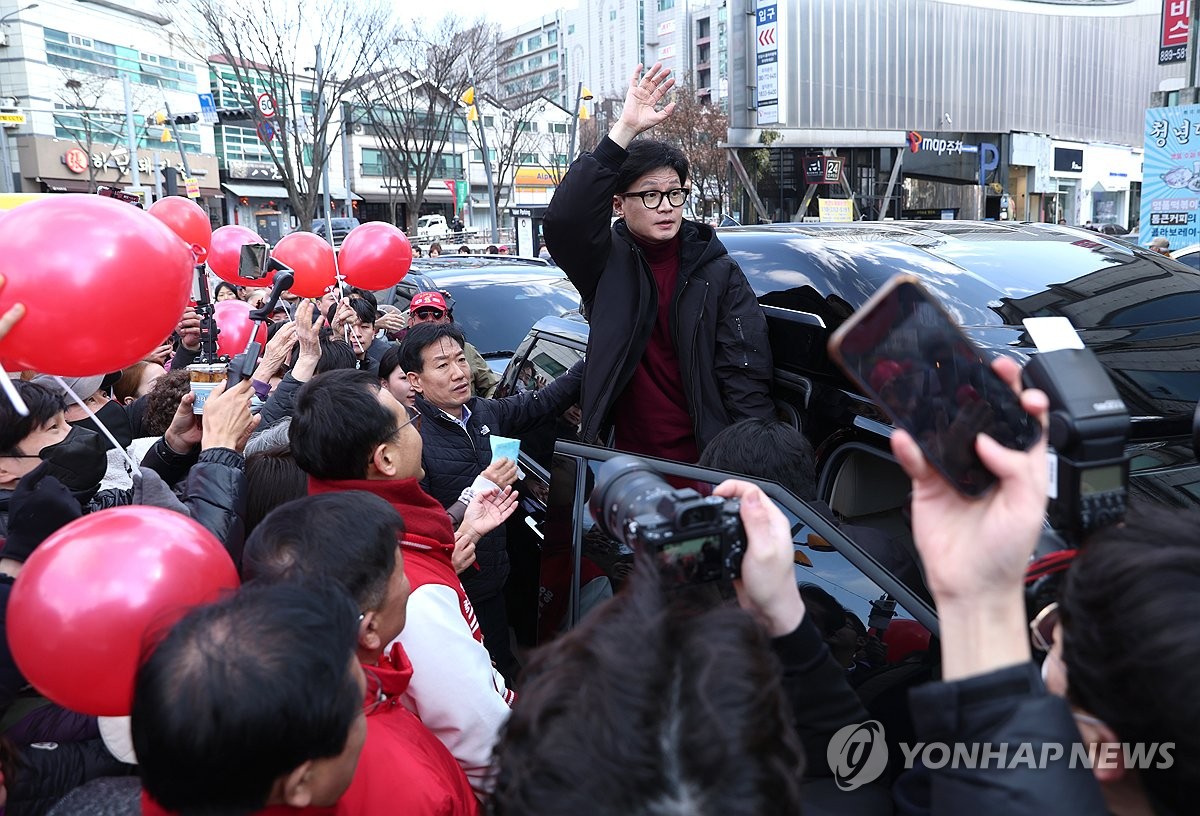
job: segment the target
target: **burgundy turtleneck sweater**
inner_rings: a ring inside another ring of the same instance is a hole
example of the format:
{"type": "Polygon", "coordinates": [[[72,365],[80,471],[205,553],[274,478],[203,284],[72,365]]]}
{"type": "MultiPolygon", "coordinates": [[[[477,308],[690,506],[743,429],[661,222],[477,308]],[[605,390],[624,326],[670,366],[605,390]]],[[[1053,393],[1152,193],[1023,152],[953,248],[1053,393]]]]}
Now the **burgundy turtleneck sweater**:
{"type": "Polygon", "coordinates": [[[658,291],[657,318],[645,350],[625,390],[617,399],[614,411],[615,429],[615,444],[618,449],[694,464],[699,456],[693,425],[683,384],[679,359],[670,328],[670,318],[680,271],[680,239],[678,234],[673,241],[660,244],[646,244],[634,238],[648,263],[658,291]]]}

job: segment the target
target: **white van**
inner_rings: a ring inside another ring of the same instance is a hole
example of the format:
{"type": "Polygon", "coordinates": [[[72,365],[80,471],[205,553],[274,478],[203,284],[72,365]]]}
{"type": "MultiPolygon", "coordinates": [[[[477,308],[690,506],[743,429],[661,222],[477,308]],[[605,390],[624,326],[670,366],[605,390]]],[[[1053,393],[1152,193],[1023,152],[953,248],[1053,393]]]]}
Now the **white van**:
{"type": "Polygon", "coordinates": [[[451,234],[450,233],[446,218],[442,215],[423,215],[418,218],[417,225],[417,238],[435,238],[451,234]]]}

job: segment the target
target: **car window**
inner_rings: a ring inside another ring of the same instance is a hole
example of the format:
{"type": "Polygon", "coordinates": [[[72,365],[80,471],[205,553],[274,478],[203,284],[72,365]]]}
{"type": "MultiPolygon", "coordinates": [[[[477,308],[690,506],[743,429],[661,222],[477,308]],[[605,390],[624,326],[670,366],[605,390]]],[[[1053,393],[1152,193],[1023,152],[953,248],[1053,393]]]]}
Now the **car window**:
{"type": "MultiPolygon", "coordinates": [[[[511,362],[498,393],[515,394],[538,391],[562,375],[573,365],[584,357],[584,352],[570,345],[566,345],[553,335],[538,335],[525,355],[511,362]]],[[[521,435],[522,452],[526,453],[544,468],[550,469],[556,439],[577,440],[577,427],[567,418],[560,416],[546,420],[521,435]]]]}
{"type": "MultiPolygon", "coordinates": [[[[571,535],[573,513],[579,512],[580,524],[575,526],[573,546],[578,550],[581,562],[599,568],[619,587],[631,568],[634,553],[627,547],[603,534],[586,506],[602,460],[599,456],[573,457],[562,451],[599,450],[580,445],[560,447],[554,457],[549,495],[548,528],[557,537],[555,546],[565,546],[562,537],[571,535]],[[575,496],[582,480],[583,510],[576,507],[575,496]],[[585,466],[580,474],[571,459],[585,466]]],[[[774,494],[786,494],[784,501],[776,501],[791,522],[796,550],[796,578],[798,583],[813,585],[829,593],[849,612],[865,625],[871,617],[872,603],[886,594],[882,586],[866,574],[813,526],[823,519],[819,512],[772,484],[774,494]]],[[[932,624],[932,610],[914,598],[911,610],[901,603],[895,607],[895,619],[932,624]]],[[[695,471],[686,466],[655,461],[653,465],[663,473],[674,470],[695,471]]],[[[690,480],[687,484],[710,492],[716,482],[690,480]]],[[[578,609],[572,622],[586,615],[588,609],[578,609]]],[[[554,621],[552,628],[563,628],[569,621],[554,621]]],[[[557,587],[559,593],[569,591],[570,587],[557,587]]]]}
{"type": "Polygon", "coordinates": [[[450,291],[454,299],[454,318],[462,327],[467,338],[484,356],[515,351],[532,326],[540,319],[549,315],[559,316],[579,309],[580,299],[573,288],[541,281],[510,282],[502,280],[493,280],[488,282],[469,286],[451,286],[450,291]]]}
{"type": "Polygon", "coordinates": [[[1200,271],[1200,252],[1192,252],[1175,258],[1178,262],[1183,264],[1194,270],[1200,271]]]}

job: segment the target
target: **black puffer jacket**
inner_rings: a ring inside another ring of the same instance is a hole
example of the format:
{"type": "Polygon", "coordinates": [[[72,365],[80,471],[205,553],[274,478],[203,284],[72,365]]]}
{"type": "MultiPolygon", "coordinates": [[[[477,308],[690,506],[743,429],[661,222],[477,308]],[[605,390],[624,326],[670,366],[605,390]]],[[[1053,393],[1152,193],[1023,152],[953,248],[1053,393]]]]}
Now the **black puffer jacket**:
{"type": "MultiPolygon", "coordinates": [[[[421,487],[448,509],[492,460],[490,435],[516,437],[547,419],[563,412],[577,400],[585,362],[579,361],[565,374],[545,388],[495,400],[474,397],[466,405],[471,415],[465,429],[421,397],[417,397],[417,409],[423,416],[421,431],[423,442],[422,462],[425,472],[421,487]]],[[[483,537],[476,546],[477,569],[469,568],[460,575],[464,588],[474,603],[490,598],[502,591],[509,569],[504,530],[502,526],[483,537]]]]}
{"type": "MultiPolygon", "coordinates": [[[[556,191],[543,220],[547,248],[581,294],[591,327],[587,353],[589,363],[582,387],[583,441],[593,443],[607,435],[613,407],[631,378],[645,350],[658,313],[658,290],[646,261],[621,220],[609,227],[618,174],[628,153],[605,136],[594,153],[586,153],[574,162],[556,191]]],[[[774,409],[769,393],[773,370],[765,317],[745,276],[709,226],[685,220],[681,230],[681,266],[671,314],[671,328],[699,450],[727,425],[745,418],[774,418],[774,409]]]]}
{"type": "MultiPolygon", "coordinates": [[[[244,472],[244,457],[235,451],[223,448],[215,448],[202,452],[194,464],[186,468],[186,463],[192,461],[189,455],[174,454],[161,439],[142,461],[142,467],[153,470],[169,484],[175,480],[181,480],[182,502],[191,517],[207,529],[224,545],[236,564],[240,566],[245,537],[244,522],[246,507],[246,480],[244,472]],[[153,457],[157,465],[150,465],[153,457]],[[186,469],[177,469],[181,463],[186,469]]],[[[134,504],[134,490],[107,489],[97,493],[86,506],[85,513],[134,504]]],[[[0,490],[0,538],[7,535],[8,505],[12,490],[0,490]]]]}

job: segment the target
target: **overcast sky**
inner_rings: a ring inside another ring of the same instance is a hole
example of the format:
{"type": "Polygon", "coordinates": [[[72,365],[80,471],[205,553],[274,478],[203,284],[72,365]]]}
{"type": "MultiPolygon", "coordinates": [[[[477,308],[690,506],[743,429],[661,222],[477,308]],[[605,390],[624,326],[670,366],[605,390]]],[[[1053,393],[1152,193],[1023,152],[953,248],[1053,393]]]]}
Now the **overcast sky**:
{"type": "Polygon", "coordinates": [[[432,4],[429,17],[438,18],[451,9],[455,14],[469,20],[481,16],[500,25],[502,29],[508,29],[552,12],[560,7],[565,8],[575,7],[577,3],[572,0],[455,0],[451,6],[432,4]]]}

